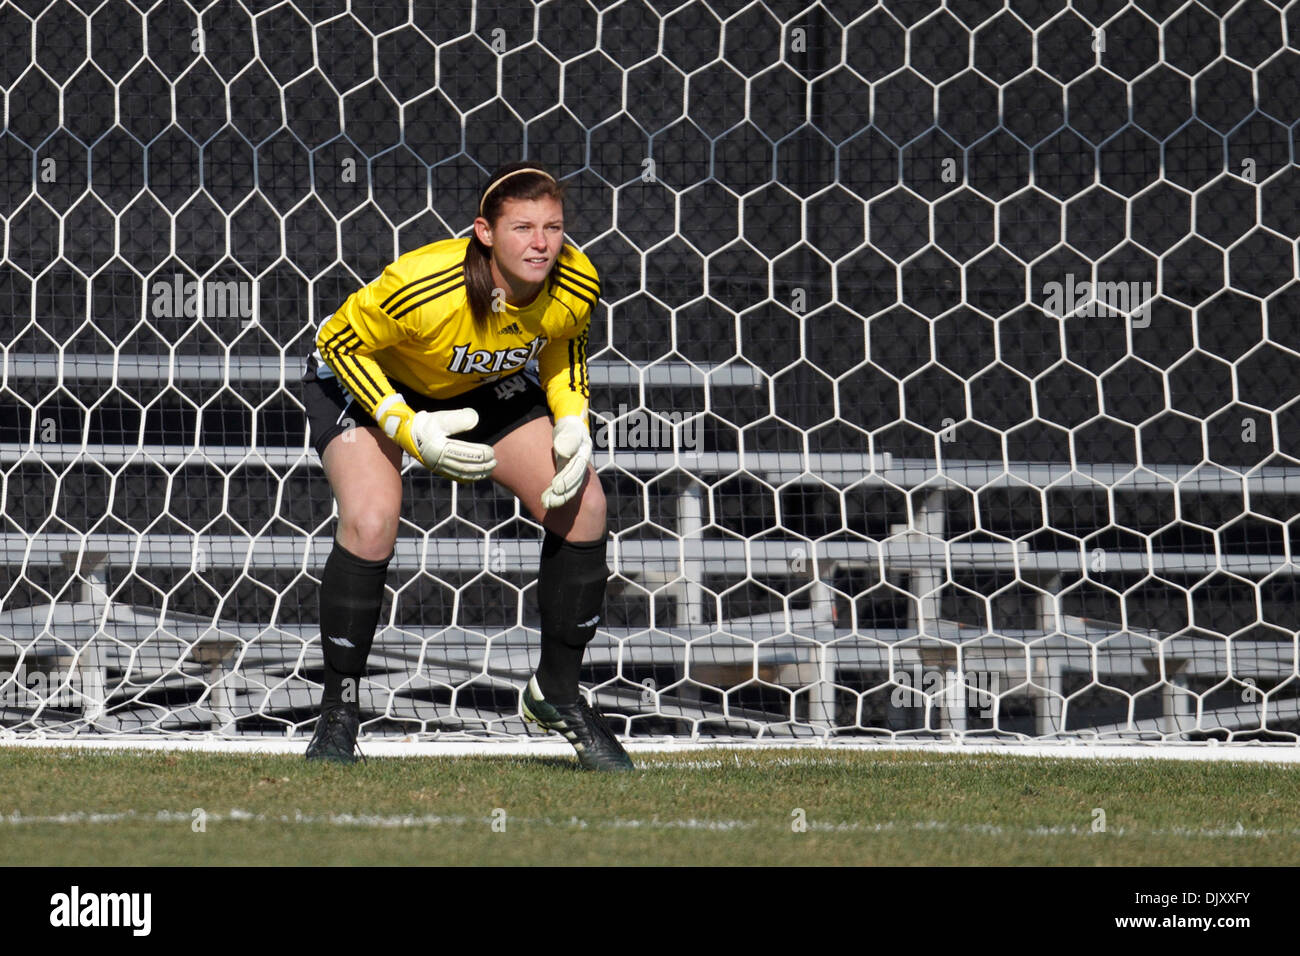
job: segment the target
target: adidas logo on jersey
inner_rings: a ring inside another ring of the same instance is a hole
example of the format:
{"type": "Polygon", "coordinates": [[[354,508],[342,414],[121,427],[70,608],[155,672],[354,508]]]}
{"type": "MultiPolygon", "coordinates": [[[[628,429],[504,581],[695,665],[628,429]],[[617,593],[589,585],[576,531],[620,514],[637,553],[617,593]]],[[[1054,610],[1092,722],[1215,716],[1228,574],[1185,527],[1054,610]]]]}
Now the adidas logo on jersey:
{"type": "Polygon", "coordinates": [[[500,334],[505,335],[521,335],[522,332],[517,322],[514,322],[500,330],[500,334]]]}

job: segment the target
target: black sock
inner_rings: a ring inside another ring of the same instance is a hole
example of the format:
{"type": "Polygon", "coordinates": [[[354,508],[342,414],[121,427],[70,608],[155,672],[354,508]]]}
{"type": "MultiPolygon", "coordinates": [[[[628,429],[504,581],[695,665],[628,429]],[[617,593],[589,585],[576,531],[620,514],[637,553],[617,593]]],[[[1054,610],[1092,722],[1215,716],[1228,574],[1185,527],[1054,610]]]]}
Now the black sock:
{"type": "Polygon", "coordinates": [[[323,571],[320,596],[320,626],[325,665],[324,686],[321,709],[342,704],[357,707],[360,680],[373,640],[383,599],[386,572],[392,556],[374,561],[361,559],[335,542],[323,571]]]}
{"type": "Polygon", "coordinates": [[[570,542],[548,530],[543,541],[538,578],[538,598],[541,615],[541,657],[536,676],[543,697],[549,702],[559,704],[573,703],[578,697],[580,668],[586,645],[594,638],[605,594],[609,571],[606,565],[606,536],[591,542],[570,542]]]}

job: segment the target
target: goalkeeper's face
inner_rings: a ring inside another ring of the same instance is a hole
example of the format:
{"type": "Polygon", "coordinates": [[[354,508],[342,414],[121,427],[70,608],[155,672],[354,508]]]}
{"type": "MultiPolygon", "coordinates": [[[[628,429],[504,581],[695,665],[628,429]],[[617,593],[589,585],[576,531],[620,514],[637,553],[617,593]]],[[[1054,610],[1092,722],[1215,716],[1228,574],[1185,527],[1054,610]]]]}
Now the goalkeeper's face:
{"type": "Polygon", "coordinates": [[[493,264],[517,296],[537,289],[548,276],[560,253],[564,237],[563,206],[554,198],[544,197],[536,200],[512,199],[505,201],[495,222],[490,225],[481,218],[476,224],[480,240],[491,248],[493,264]]]}

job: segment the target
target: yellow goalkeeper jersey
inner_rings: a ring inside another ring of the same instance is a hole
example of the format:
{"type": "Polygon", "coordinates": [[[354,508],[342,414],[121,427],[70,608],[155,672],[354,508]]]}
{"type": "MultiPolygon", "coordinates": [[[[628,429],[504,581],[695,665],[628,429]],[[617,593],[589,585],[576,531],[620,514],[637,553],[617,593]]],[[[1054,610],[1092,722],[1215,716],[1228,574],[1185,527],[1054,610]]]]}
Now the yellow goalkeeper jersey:
{"type": "Polygon", "coordinates": [[[384,399],[398,391],[388,377],[431,398],[446,399],[521,371],[533,358],[537,360],[539,378],[554,416],[578,415],[586,424],[589,395],[586,358],[589,324],[600,289],[596,270],[584,254],[565,243],[551,277],[536,298],[524,308],[501,302],[501,311],[492,312],[482,333],[475,327],[465,284],[463,264],[469,237],[432,243],[401,256],[378,278],[352,295],[318,330],[316,355],[372,417],[384,399]]]}

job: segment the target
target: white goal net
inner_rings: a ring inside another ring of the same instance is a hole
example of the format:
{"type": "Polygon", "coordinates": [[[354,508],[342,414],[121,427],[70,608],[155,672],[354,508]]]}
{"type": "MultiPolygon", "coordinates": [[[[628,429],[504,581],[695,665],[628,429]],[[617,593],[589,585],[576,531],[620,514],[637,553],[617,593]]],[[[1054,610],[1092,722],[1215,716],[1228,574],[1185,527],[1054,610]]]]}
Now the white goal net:
{"type": "MultiPolygon", "coordinates": [[[[320,695],[318,583],[334,530],[332,496],[306,436],[298,382],[319,321],[400,253],[465,231],[488,169],[525,156],[544,162],[567,182],[569,235],[600,269],[604,287],[589,345],[597,465],[611,507],[610,592],[581,680],[619,733],[644,737],[964,739],[1039,738],[1296,742],[1300,737],[1296,552],[1300,542],[1300,168],[1300,2],[1156,0],[885,0],[487,0],[431,3],[20,1],[0,5],[5,126],[0,142],[0,329],[0,734],[304,735],[320,695]]],[[[377,639],[362,687],[363,735],[523,736],[518,692],[537,662],[539,527],[490,483],[458,488],[406,461],[404,513],[377,639]]]]}

